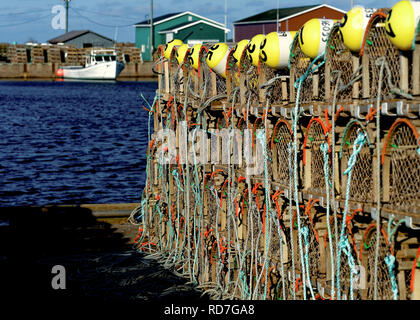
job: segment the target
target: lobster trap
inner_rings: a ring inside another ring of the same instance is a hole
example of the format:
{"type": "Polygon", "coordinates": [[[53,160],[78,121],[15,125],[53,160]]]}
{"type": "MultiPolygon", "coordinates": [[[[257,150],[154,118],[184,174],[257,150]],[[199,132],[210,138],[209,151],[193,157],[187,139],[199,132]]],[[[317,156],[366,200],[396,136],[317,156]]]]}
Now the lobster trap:
{"type": "Polygon", "coordinates": [[[375,149],[370,140],[370,136],[364,125],[358,120],[352,119],[345,127],[341,137],[340,146],[340,152],[339,156],[341,160],[341,186],[343,197],[345,197],[347,191],[348,175],[344,173],[349,164],[349,160],[353,152],[353,145],[360,131],[366,136],[366,142],[357,156],[357,160],[351,170],[352,170],[351,180],[349,187],[348,200],[357,203],[370,203],[374,201],[374,164],[373,160],[375,149]]]}
{"type": "Polygon", "coordinates": [[[290,90],[290,102],[295,102],[296,99],[299,98],[299,103],[304,104],[312,103],[318,101],[322,101],[325,95],[325,84],[326,80],[325,73],[325,57],[320,56],[313,60],[304,54],[301,49],[298,40],[300,32],[297,32],[294,38],[291,48],[289,64],[290,68],[290,82],[289,86],[290,90]],[[300,81],[304,75],[307,75],[304,80],[300,81]],[[299,90],[299,97],[297,95],[299,90]]]}
{"type": "Polygon", "coordinates": [[[326,78],[325,85],[325,100],[331,102],[335,99],[338,102],[352,102],[353,99],[359,99],[360,97],[361,78],[362,72],[359,56],[351,52],[344,44],[339,25],[341,24],[337,23],[332,27],[329,37],[327,41],[326,52],[325,74],[326,78]]]}
{"type": "Polygon", "coordinates": [[[260,58],[258,69],[259,69],[260,97],[259,96],[261,107],[268,103],[271,107],[280,106],[288,104],[289,99],[290,95],[289,90],[290,90],[289,79],[289,71],[287,67],[279,70],[274,69],[267,66],[260,58]]]}
{"type": "Polygon", "coordinates": [[[386,9],[380,9],[372,15],[368,23],[365,33],[361,51],[363,70],[363,97],[371,100],[375,100],[379,92],[379,87],[381,84],[381,96],[385,99],[391,99],[397,97],[403,97],[410,98],[414,95],[420,94],[419,90],[418,74],[420,66],[418,61],[419,49],[415,49],[415,53],[412,51],[401,51],[392,44],[389,39],[384,25],[389,11],[386,9]],[[380,74],[381,64],[383,69],[383,80],[380,85],[380,74]]]}
{"type": "MultiPolygon", "coordinates": [[[[331,154],[330,145],[327,128],[321,119],[317,117],[313,117],[309,122],[307,129],[303,146],[304,183],[305,189],[309,194],[325,195],[326,191],[324,163],[324,155],[321,149],[321,145],[326,142],[328,145],[328,163],[330,162],[331,154]]],[[[331,166],[328,165],[329,177],[331,177],[331,166]]]]}
{"type": "Polygon", "coordinates": [[[395,213],[401,213],[418,218],[420,217],[420,159],[419,152],[420,148],[419,135],[416,126],[411,122],[404,118],[400,118],[393,123],[386,137],[382,154],[383,176],[384,186],[383,195],[385,203],[384,209],[388,210],[395,213]]]}
{"type": "Polygon", "coordinates": [[[240,85],[241,107],[246,109],[247,111],[248,107],[251,113],[254,108],[259,108],[259,96],[260,92],[259,87],[260,83],[258,67],[254,66],[248,55],[245,49],[241,58],[239,67],[240,81],[240,85]]]}
{"type": "Polygon", "coordinates": [[[273,177],[274,181],[278,182],[283,189],[288,188],[289,184],[289,178],[290,170],[289,163],[291,163],[291,158],[290,160],[292,149],[291,151],[292,138],[293,136],[290,124],[287,120],[279,119],[274,127],[270,145],[272,151],[273,171],[273,177]]]}
{"type": "Polygon", "coordinates": [[[220,96],[220,98],[225,97],[221,95],[226,95],[226,82],[224,78],[220,75],[216,73],[211,70],[206,62],[208,52],[209,48],[206,47],[207,51],[201,50],[199,56],[201,69],[199,75],[201,77],[200,81],[200,85],[201,101],[205,102],[210,99],[214,99],[216,96],[220,96]]]}

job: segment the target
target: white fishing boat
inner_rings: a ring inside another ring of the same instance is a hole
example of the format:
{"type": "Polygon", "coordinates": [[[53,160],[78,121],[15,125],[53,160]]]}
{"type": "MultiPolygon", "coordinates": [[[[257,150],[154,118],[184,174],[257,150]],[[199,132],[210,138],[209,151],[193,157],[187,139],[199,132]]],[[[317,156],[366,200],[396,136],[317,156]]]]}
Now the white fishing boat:
{"type": "Polygon", "coordinates": [[[92,50],[86,57],[86,61],[84,66],[63,66],[57,70],[56,74],[58,78],[71,79],[94,80],[115,80],[124,68],[126,66],[118,60],[114,49],[103,49],[101,50],[92,50]]]}

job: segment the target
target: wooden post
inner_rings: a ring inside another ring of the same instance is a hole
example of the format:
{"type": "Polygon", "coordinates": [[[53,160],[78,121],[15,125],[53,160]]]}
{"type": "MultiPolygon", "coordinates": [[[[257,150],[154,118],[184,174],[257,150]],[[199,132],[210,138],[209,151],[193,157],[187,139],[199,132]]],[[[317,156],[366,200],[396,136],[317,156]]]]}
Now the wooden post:
{"type": "Polygon", "coordinates": [[[319,74],[317,71],[312,77],[312,98],[315,99],[319,97],[319,74]]]}
{"type": "MultiPolygon", "coordinates": [[[[322,240],[321,239],[328,236],[327,234],[327,230],[323,227],[322,229],[318,229],[319,237],[320,260],[320,264],[319,269],[320,273],[325,274],[327,273],[327,251],[322,240]]],[[[324,221],[323,226],[325,223],[324,221]]]]}
{"type": "Polygon", "coordinates": [[[412,294],[411,300],[420,300],[420,269],[418,268],[416,268],[414,274],[414,290],[412,294]]]}
{"type": "Polygon", "coordinates": [[[420,44],[416,44],[415,48],[413,52],[412,61],[412,94],[415,95],[420,95],[420,44]]]}
{"type": "MultiPolygon", "coordinates": [[[[360,65],[360,60],[358,56],[356,56],[352,55],[352,61],[353,73],[355,73],[358,69],[360,65]]],[[[353,99],[358,99],[359,97],[359,81],[356,81],[353,85],[353,90],[352,88],[353,93],[352,95],[353,99]]]]}
{"type": "Polygon", "coordinates": [[[217,94],[217,81],[216,74],[213,72],[210,73],[211,79],[211,94],[212,96],[216,96],[217,94]]]}
{"type": "Polygon", "coordinates": [[[312,155],[310,149],[308,149],[306,150],[305,159],[305,165],[303,166],[304,174],[304,189],[306,190],[311,188],[311,177],[312,173],[311,166],[311,159],[312,155]]]}
{"type": "Polygon", "coordinates": [[[170,91],[170,87],[169,70],[168,61],[164,61],[164,69],[165,85],[165,93],[169,93],[170,91]]]}
{"type": "Polygon", "coordinates": [[[400,270],[398,273],[398,286],[399,296],[399,300],[407,300],[406,291],[406,283],[405,274],[403,270],[400,270]]]}
{"type": "Polygon", "coordinates": [[[287,79],[286,77],[282,77],[281,80],[282,95],[282,99],[283,101],[287,101],[288,100],[287,83],[287,79]]]}
{"type": "Polygon", "coordinates": [[[293,102],[295,102],[295,89],[294,84],[295,80],[294,69],[293,66],[290,70],[289,86],[290,90],[290,97],[289,101],[292,103],[293,102]]]}
{"type": "Polygon", "coordinates": [[[362,57],[362,97],[366,99],[370,97],[370,84],[369,65],[369,57],[367,53],[365,52],[362,57]]]}
{"type": "MultiPolygon", "coordinates": [[[[340,177],[343,175],[335,174],[335,179],[334,183],[335,185],[333,186],[335,189],[336,194],[339,194],[340,192],[341,187],[340,182],[340,177]]],[[[337,149],[339,148],[337,148],[334,157],[335,157],[334,162],[335,169],[334,167],[334,169],[336,173],[340,172],[339,167],[339,160],[340,162],[339,156],[339,152],[337,149]]]]}
{"type": "MultiPolygon", "coordinates": [[[[232,71],[232,67],[231,67],[227,69],[226,76],[226,90],[228,98],[230,98],[232,94],[232,75],[233,77],[232,71]]],[[[230,64],[232,63],[228,62],[230,66],[230,64]]]]}
{"type": "Polygon", "coordinates": [[[409,65],[408,58],[402,53],[401,52],[399,56],[400,64],[400,88],[403,92],[408,93],[409,85],[409,65]]]}
{"type": "Polygon", "coordinates": [[[242,69],[242,71],[239,76],[240,86],[240,103],[242,108],[246,108],[247,98],[249,98],[245,96],[246,91],[245,82],[245,78],[246,78],[245,74],[242,69]]]}
{"type": "Polygon", "coordinates": [[[272,151],[272,163],[273,179],[274,181],[278,181],[279,178],[278,173],[278,154],[277,152],[278,148],[278,144],[274,144],[272,151]]]}
{"type": "Polygon", "coordinates": [[[325,71],[324,69],[325,75],[324,74],[325,80],[325,84],[324,82],[325,90],[325,95],[324,99],[325,101],[329,101],[331,98],[331,63],[330,59],[327,59],[325,63],[325,71]]]}
{"type": "Polygon", "coordinates": [[[181,67],[178,72],[178,75],[179,83],[182,83],[183,85],[181,85],[179,86],[179,90],[178,94],[182,95],[184,93],[184,83],[185,83],[186,79],[182,79],[184,78],[183,68],[181,67]]]}
{"type": "MultiPolygon", "coordinates": [[[[259,85],[259,87],[264,84],[265,84],[267,80],[266,77],[265,66],[263,67],[261,67],[258,77],[259,85]]],[[[265,93],[267,89],[259,89],[259,95],[260,105],[265,105],[266,101],[266,97],[265,93]]]]}

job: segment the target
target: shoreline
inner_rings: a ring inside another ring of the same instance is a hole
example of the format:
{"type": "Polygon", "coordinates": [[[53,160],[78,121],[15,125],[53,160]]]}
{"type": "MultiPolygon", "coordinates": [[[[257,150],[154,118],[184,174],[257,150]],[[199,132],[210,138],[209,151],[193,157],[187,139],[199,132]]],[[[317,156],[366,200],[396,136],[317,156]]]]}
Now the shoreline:
{"type": "MultiPolygon", "coordinates": [[[[56,76],[57,71],[61,66],[61,64],[55,63],[0,63],[0,79],[3,80],[19,79],[24,80],[51,79],[49,80],[61,79],[56,76]]],[[[157,75],[152,71],[153,62],[144,62],[142,63],[126,63],[124,68],[119,76],[116,80],[125,79],[133,79],[136,81],[146,79],[157,79],[157,75]]]]}

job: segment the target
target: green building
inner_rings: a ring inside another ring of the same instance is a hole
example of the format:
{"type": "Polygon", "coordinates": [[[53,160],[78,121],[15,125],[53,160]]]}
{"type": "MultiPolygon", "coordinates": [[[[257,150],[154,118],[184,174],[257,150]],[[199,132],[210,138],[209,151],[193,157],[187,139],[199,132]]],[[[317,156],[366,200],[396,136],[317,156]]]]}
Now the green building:
{"type": "MultiPolygon", "coordinates": [[[[224,24],[218,22],[210,19],[205,18],[189,11],[181,12],[168,14],[153,18],[153,48],[156,49],[159,45],[164,44],[174,39],[179,39],[186,43],[191,45],[206,42],[221,42],[225,41],[225,33],[229,32],[229,29],[225,28],[224,24]]],[[[140,48],[143,60],[146,61],[151,61],[150,38],[150,20],[145,20],[134,25],[135,29],[135,39],[136,47],[140,48]]]]}

